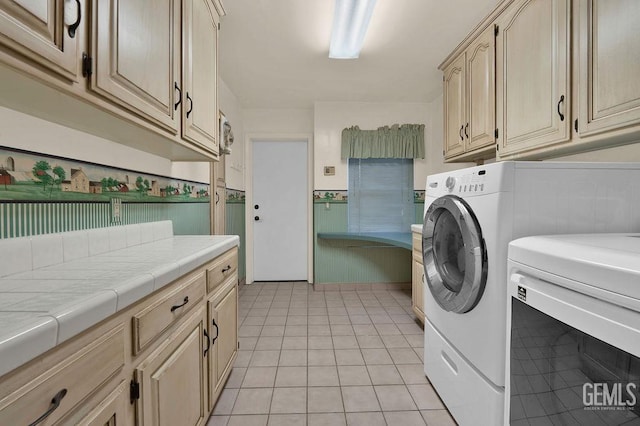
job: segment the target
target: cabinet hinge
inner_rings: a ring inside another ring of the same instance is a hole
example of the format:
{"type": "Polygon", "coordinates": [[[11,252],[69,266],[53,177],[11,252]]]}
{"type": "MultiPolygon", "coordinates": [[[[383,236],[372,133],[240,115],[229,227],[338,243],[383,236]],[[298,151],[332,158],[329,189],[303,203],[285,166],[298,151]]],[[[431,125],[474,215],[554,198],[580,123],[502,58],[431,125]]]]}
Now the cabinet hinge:
{"type": "Polygon", "coordinates": [[[240,343],[238,340],[237,347],[239,350],[240,348],[240,343]]]}
{"type": "Polygon", "coordinates": [[[86,78],[87,77],[91,76],[92,72],[92,59],[88,54],[84,53],[82,55],[82,76],[86,78]]]}
{"type": "Polygon", "coordinates": [[[499,26],[497,25],[495,25],[494,30],[494,36],[498,36],[499,32],[499,26]]]}
{"type": "Polygon", "coordinates": [[[578,119],[575,119],[574,124],[574,128],[577,133],[578,131],[578,119]]]}
{"type": "Polygon", "coordinates": [[[442,152],[444,157],[446,154],[445,150],[442,150],[444,151],[442,152]]]}
{"type": "Polygon", "coordinates": [[[220,23],[219,24],[218,22],[217,27],[219,31],[221,27],[220,28],[220,23]]]}
{"type": "Polygon", "coordinates": [[[494,134],[494,135],[497,140],[499,133],[498,128],[496,128],[494,134]]]}
{"type": "Polygon", "coordinates": [[[132,404],[137,400],[140,398],[140,388],[139,383],[133,380],[130,383],[130,403],[132,404]]]}

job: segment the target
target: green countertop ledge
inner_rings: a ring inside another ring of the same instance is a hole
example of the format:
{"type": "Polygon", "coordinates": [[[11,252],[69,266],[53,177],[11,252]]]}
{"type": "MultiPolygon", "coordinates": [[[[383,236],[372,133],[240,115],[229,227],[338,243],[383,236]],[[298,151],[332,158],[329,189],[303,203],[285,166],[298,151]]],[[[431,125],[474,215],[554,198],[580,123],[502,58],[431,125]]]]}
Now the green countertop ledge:
{"type": "Polygon", "coordinates": [[[366,232],[362,233],[350,232],[321,232],[316,235],[320,239],[361,240],[370,241],[387,244],[403,248],[408,250],[412,250],[412,232],[366,232]]]}

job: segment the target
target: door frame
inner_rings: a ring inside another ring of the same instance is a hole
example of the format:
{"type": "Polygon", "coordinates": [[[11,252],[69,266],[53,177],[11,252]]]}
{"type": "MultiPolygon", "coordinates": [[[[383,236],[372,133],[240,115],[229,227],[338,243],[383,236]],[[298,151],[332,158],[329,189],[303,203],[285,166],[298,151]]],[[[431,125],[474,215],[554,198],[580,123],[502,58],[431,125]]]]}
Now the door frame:
{"type": "Polygon", "coordinates": [[[307,281],[313,284],[313,184],[314,172],[313,153],[314,149],[313,144],[313,133],[286,133],[282,134],[266,133],[251,133],[245,135],[245,186],[246,190],[245,197],[246,267],[246,284],[251,284],[254,282],[253,227],[253,144],[263,141],[275,142],[282,141],[298,141],[307,143],[307,193],[305,194],[307,199],[307,281]]]}

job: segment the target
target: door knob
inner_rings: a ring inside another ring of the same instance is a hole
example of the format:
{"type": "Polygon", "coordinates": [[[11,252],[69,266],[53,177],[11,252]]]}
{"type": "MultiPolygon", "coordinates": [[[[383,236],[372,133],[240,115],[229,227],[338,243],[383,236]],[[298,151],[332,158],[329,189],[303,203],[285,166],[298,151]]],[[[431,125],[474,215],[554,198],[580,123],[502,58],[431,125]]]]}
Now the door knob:
{"type": "Polygon", "coordinates": [[[260,219],[260,217],[259,216],[255,216],[254,219],[255,221],[259,221],[260,219]]]}

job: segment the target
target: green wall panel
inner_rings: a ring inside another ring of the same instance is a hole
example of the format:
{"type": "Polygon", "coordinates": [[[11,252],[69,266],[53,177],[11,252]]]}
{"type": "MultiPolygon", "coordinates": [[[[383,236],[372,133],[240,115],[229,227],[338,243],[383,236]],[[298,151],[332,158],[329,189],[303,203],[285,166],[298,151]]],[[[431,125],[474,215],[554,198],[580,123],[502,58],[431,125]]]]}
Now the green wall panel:
{"type": "MultiPolygon", "coordinates": [[[[411,251],[404,249],[365,241],[343,240],[326,240],[317,238],[318,232],[347,232],[348,204],[344,202],[329,202],[328,209],[326,202],[314,202],[314,271],[316,283],[367,283],[390,282],[411,282],[411,251]]],[[[415,202],[415,223],[422,223],[422,218],[424,206],[424,202],[415,202]]]]}
{"type": "Polygon", "coordinates": [[[209,203],[195,204],[167,204],[167,218],[173,222],[174,234],[179,235],[206,235],[210,234],[210,207],[209,203]]]}
{"type": "Polygon", "coordinates": [[[415,204],[414,202],[415,210],[415,219],[414,224],[422,224],[423,222],[423,218],[424,202],[416,202],[415,204]]]}
{"type": "Polygon", "coordinates": [[[245,202],[226,202],[225,219],[225,233],[229,235],[238,235],[240,239],[238,266],[238,275],[240,279],[246,278],[246,239],[245,216],[245,202]]]}
{"type": "MultiPolygon", "coordinates": [[[[0,206],[0,238],[10,238],[104,227],[111,226],[109,203],[85,203],[35,202],[2,202],[0,206]]],[[[121,225],[165,220],[172,220],[174,225],[174,234],[179,235],[204,235],[209,234],[209,203],[123,203],[121,214],[121,225]]]]}
{"type": "Polygon", "coordinates": [[[330,203],[328,210],[325,203],[314,203],[314,267],[316,283],[358,283],[411,282],[411,252],[405,249],[378,244],[367,241],[339,240],[325,240],[317,238],[317,232],[347,232],[347,222],[348,212],[346,203],[330,203]]]}

